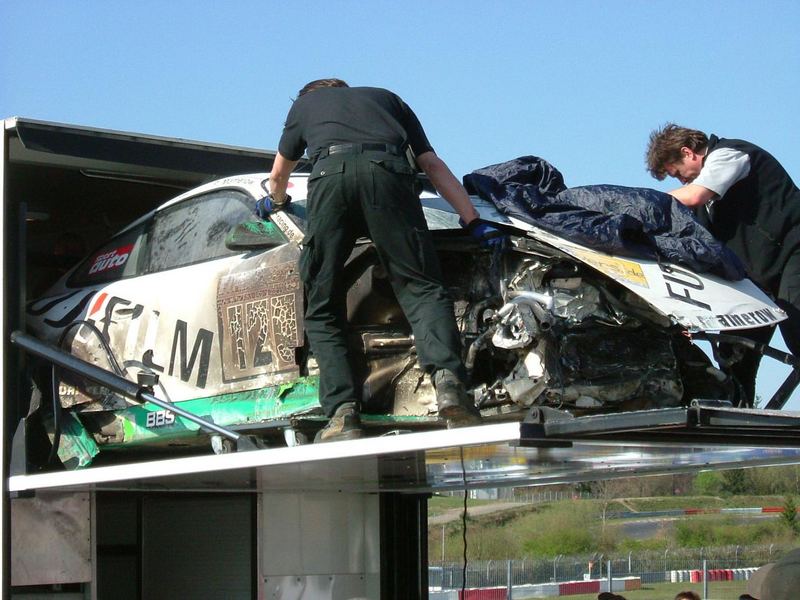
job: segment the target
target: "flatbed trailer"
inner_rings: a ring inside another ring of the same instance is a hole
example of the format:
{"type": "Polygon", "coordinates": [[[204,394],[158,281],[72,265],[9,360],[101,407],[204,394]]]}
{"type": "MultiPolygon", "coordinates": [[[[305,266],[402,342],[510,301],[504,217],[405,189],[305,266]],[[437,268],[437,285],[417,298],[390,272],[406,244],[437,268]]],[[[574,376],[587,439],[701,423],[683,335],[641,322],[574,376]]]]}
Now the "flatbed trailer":
{"type": "MultiPolygon", "coordinates": [[[[289,598],[427,598],[427,497],[435,492],[572,483],[614,478],[800,463],[800,413],[754,414],[760,412],[699,406],[572,419],[550,410],[539,422],[507,423],[459,429],[393,435],[321,445],[310,445],[92,467],[76,471],[13,475],[7,481],[12,498],[13,530],[46,531],[48,561],[58,564],[65,551],[74,553],[74,543],[58,537],[79,522],[88,534],[80,554],[86,558],[72,569],[84,578],[84,597],[104,597],[110,589],[125,590],[133,597],[151,598],[184,597],[289,598]],[[128,564],[127,580],[108,581],[115,561],[128,564]],[[220,581],[234,587],[220,590],[220,581]]],[[[12,551],[12,572],[30,573],[31,562],[44,564],[39,540],[27,539],[12,551]]]]}

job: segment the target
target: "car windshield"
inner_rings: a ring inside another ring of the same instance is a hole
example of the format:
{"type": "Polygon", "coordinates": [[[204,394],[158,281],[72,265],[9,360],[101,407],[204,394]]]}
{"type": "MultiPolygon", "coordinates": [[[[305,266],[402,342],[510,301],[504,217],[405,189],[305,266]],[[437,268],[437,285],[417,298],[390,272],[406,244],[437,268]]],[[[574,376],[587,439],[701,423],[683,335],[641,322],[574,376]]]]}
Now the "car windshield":
{"type": "Polygon", "coordinates": [[[225,239],[231,227],[250,218],[252,214],[252,200],[249,195],[233,190],[223,189],[176,204],[157,213],[151,230],[146,272],[154,272],[191,264],[235,253],[225,247],[225,239]]]}

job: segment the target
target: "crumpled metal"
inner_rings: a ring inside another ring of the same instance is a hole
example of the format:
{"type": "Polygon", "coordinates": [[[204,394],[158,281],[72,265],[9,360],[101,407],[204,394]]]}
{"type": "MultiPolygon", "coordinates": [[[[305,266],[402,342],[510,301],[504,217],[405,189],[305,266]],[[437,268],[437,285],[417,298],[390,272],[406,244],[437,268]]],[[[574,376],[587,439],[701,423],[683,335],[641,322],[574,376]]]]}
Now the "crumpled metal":
{"type": "Polygon", "coordinates": [[[501,318],[492,337],[492,343],[496,348],[511,349],[524,348],[534,341],[539,328],[531,308],[525,304],[508,303],[497,312],[501,318]]]}

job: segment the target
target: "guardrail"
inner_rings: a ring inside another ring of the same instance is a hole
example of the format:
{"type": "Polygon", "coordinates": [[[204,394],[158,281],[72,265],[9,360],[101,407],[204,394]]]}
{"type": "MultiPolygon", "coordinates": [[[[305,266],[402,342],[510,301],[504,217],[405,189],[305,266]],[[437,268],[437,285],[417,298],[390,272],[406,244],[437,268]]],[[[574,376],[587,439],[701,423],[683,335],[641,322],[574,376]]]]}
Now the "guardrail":
{"type": "MultiPolygon", "coordinates": [[[[699,549],[695,551],[631,552],[622,556],[561,556],[544,559],[469,561],[466,571],[466,589],[503,588],[577,581],[607,579],[610,566],[613,579],[636,578],[643,584],[690,582],[702,581],[703,565],[708,573],[707,581],[732,581],[748,579],[751,573],[762,565],[777,560],[789,548],[771,546],[737,546],[699,549]]],[[[429,567],[429,585],[431,590],[443,591],[461,589],[463,564],[459,562],[430,562],[429,567]]]]}

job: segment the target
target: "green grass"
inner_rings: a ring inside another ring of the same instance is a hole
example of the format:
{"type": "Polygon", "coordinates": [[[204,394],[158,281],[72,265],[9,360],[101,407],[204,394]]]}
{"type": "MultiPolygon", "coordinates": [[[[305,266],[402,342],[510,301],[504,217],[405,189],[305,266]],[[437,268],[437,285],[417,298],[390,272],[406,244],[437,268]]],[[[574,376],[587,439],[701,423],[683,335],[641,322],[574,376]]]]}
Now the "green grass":
{"type": "Polygon", "coordinates": [[[661,497],[628,499],[625,503],[640,512],[683,509],[686,508],[721,508],[725,506],[725,502],[722,498],[707,496],[698,496],[690,497],[661,497]]]}
{"type": "MultiPolygon", "coordinates": [[[[714,509],[725,508],[746,508],[768,506],[782,506],[784,501],[783,496],[734,496],[726,497],[704,496],[686,496],[682,497],[660,497],[627,499],[625,503],[639,511],[648,511],[671,510],[686,508],[697,508],[714,509]]],[[[616,504],[610,510],[615,511],[619,510],[616,504]]]]}
{"type": "Polygon", "coordinates": [[[755,544],[766,544],[776,542],[792,544],[793,536],[779,518],[741,522],[740,517],[728,515],[698,515],[677,522],[675,528],[675,539],[678,545],[685,548],[696,548],[716,546],[729,546],[755,544]]]}
{"type": "MultiPolygon", "coordinates": [[[[640,590],[615,593],[623,595],[626,600],[672,600],[677,593],[690,590],[696,592],[702,596],[703,590],[703,584],[682,583],[672,584],[648,584],[640,590]]],[[[709,595],[707,600],[733,600],[746,591],[746,581],[727,581],[725,582],[709,582],[709,595]]],[[[597,600],[597,593],[558,597],[564,600],[597,600]]],[[[525,600],[533,597],[514,592],[514,600],[525,600]]]]}
{"type": "MultiPolygon", "coordinates": [[[[519,506],[486,514],[470,514],[468,518],[468,560],[495,560],[554,557],[560,554],[577,555],[597,552],[614,554],[672,549],[776,543],[782,545],[796,545],[798,539],[776,519],[747,521],[736,515],[714,514],[687,516],[671,523],[647,539],[627,539],[622,532],[623,522],[619,520],[607,520],[604,527],[600,515],[604,502],[597,500],[565,500],[557,502],[519,506]]],[[[776,496],[756,497],[747,496],[734,499],[705,497],[626,499],[626,504],[636,504],[642,510],[667,510],[672,502],[686,508],[719,508],[730,504],[747,507],[781,505],[776,496]]],[[[460,560],[463,550],[461,522],[459,518],[446,524],[429,527],[429,554],[440,560],[460,560]]],[[[429,502],[429,516],[463,507],[463,497],[436,497],[429,502]]],[[[493,501],[470,501],[468,506],[491,505],[493,501]]],[[[607,509],[611,512],[619,509],[613,505],[607,509]]]]}

